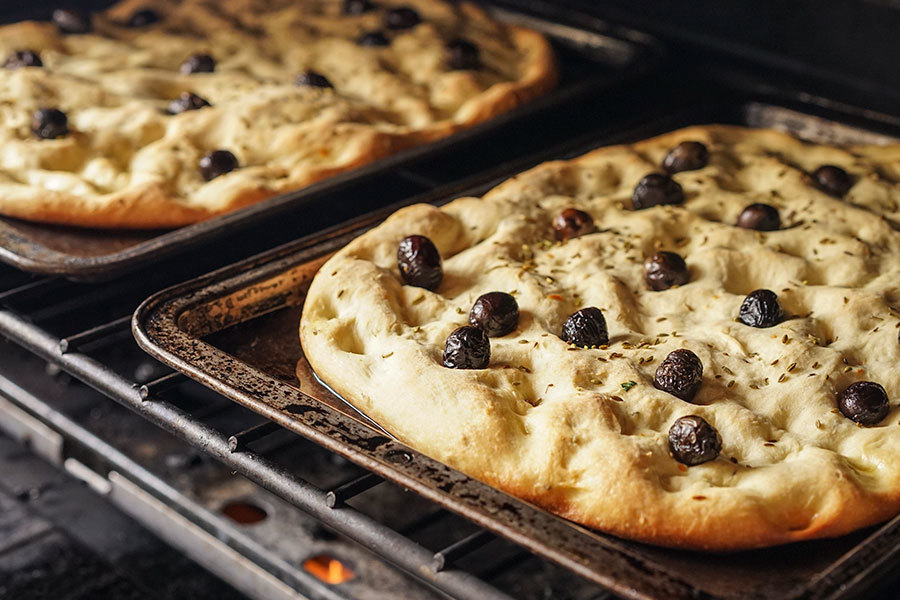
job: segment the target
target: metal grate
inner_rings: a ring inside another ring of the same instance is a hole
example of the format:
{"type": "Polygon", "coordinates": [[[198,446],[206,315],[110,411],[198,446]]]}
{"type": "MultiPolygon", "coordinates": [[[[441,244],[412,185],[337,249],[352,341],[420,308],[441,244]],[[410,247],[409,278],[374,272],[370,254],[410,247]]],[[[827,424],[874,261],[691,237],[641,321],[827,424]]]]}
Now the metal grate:
{"type": "MultiPolygon", "coordinates": [[[[415,539],[418,532],[433,526],[435,521],[453,516],[438,507],[431,508],[418,521],[391,528],[390,515],[367,515],[364,501],[373,489],[387,484],[377,475],[360,471],[326,486],[316,485],[270,455],[281,449],[308,442],[272,423],[244,411],[240,420],[228,419],[218,425],[215,418],[234,404],[207,392],[181,375],[147,359],[130,338],[128,314],[136,288],[139,297],[145,284],[132,278],[104,286],[79,284],[51,278],[33,279],[0,272],[0,280],[13,282],[0,296],[0,333],[45,360],[206,453],[310,515],[326,527],[350,539],[434,589],[456,598],[509,600],[510,596],[484,579],[503,581],[504,574],[532,557],[519,549],[500,564],[490,564],[480,577],[456,566],[495,538],[464,520],[440,547],[429,548],[415,539]],[[80,309],[99,303],[103,311],[87,311],[93,319],[73,322],[80,309]],[[110,364],[136,363],[133,374],[110,364]],[[186,386],[195,393],[183,393],[186,386]],[[111,318],[97,319],[102,313],[111,318]]],[[[601,589],[570,574],[569,587],[582,587],[591,599],[609,597],[601,589]]],[[[117,468],[146,481],[146,476],[126,461],[118,461],[117,468]]],[[[528,594],[542,594],[540,585],[528,594]]]]}

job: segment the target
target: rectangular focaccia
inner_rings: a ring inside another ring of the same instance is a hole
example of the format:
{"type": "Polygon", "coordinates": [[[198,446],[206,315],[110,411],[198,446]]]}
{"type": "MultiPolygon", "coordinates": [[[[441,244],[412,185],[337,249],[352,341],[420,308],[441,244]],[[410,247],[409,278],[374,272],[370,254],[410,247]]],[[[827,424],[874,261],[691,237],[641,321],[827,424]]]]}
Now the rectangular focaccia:
{"type": "Polygon", "coordinates": [[[547,40],[534,31],[496,23],[474,4],[424,0],[153,0],[125,0],[105,12],[90,16],[70,11],[56,11],[53,22],[21,22],[0,28],[0,97],[0,214],[38,221],[96,227],[172,227],[199,221],[357,167],[405,148],[435,140],[509,110],[551,89],[557,79],[552,50],[547,40]]]}

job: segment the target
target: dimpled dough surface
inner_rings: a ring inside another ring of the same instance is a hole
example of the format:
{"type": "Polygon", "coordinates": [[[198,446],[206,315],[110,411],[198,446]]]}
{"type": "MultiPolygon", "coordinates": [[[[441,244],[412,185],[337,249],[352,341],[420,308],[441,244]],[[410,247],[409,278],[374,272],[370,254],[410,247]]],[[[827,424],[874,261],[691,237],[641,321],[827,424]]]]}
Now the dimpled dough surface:
{"type": "Polygon", "coordinates": [[[440,208],[422,204],[403,209],[341,250],[324,265],[310,287],[300,328],[303,347],[314,369],[341,394],[406,443],[473,476],[573,520],[623,536],[665,545],[709,549],[741,549],[842,534],[889,517],[900,509],[900,463],[898,305],[900,301],[900,235],[897,231],[900,169],[900,146],[846,148],[811,145],[776,131],[712,126],[689,128],[635,144],[600,149],[572,161],[546,163],[505,182],[481,198],[461,198],[440,208]],[[502,338],[491,338],[492,356],[487,370],[451,370],[440,365],[444,340],[464,323],[476,297],[491,290],[513,293],[522,312],[517,330],[502,338]],[[685,187],[685,204],[631,211],[631,193],[640,177],[656,169],[668,150],[683,140],[699,140],[710,148],[709,166],[672,176],[685,187]],[[719,431],[724,449],[716,460],[689,468],[670,456],[666,435],[675,418],[693,414],[702,416],[719,431]],[[410,233],[431,237],[443,257],[444,279],[435,292],[402,284],[397,266],[397,243],[410,233]],[[693,405],[653,387],[654,370],[670,351],[690,348],[704,363],[703,381],[693,405]],[[889,415],[875,427],[860,427],[836,410],[836,394],[857,379],[882,383],[892,404],[889,415]],[[584,306],[601,307],[609,325],[610,345],[601,349],[570,348],[557,336],[567,316],[584,306]],[[643,280],[643,259],[661,248],[684,256],[692,274],[689,284],[659,292],[650,291],[643,280]],[[758,330],[735,321],[744,296],[759,287],[776,291],[787,316],[777,326],[758,330]],[[560,244],[553,241],[552,217],[571,205],[591,213],[598,231],[560,244]],[[824,163],[842,166],[858,181],[842,200],[819,192],[806,174],[824,163]],[[765,233],[733,227],[743,206],[763,201],[779,208],[784,230],[765,233]]]}
{"type": "Polygon", "coordinates": [[[411,146],[442,137],[507,110],[551,88],[556,78],[551,48],[536,32],[495,23],[471,3],[450,4],[435,0],[376,0],[380,8],[357,16],[341,16],[341,0],[203,0],[167,1],[127,0],[94,17],[92,34],[62,36],[51,22],[26,22],[0,27],[0,62],[14,50],[35,50],[45,67],[0,70],[0,214],[44,221],[102,227],[164,227],[195,222],[313,182],[411,146]],[[411,29],[385,32],[392,42],[388,47],[364,47],[354,42],[365,31],[381,29],[386,7],[413,6],[423,21],[411,29]],[[59,108],[68,115],[70,133],[57,139],[38,140],[29,129],[36,108],[59,108]],[[476,70],[449,70],[445,44],[459,36],[477,45],[483,67],[476,70]],[[236,155],[240,168],[206,183],[196,166],[203,155],[213,149],[227,149],[236,155]],[[170,101],[189,90],[212,103],[212,107],[169,116],[164,112],[170,101]],[[179,74],[179,66],[194,53],[210,53],[217,62],[214,73],[179,74]],[[162,14],[162,22],[134,30],[122,25],[136,10],[149,7],[162,14]],[[296,76],[309,68],[325,75],[335,90],[293,85],[296,76]]]}

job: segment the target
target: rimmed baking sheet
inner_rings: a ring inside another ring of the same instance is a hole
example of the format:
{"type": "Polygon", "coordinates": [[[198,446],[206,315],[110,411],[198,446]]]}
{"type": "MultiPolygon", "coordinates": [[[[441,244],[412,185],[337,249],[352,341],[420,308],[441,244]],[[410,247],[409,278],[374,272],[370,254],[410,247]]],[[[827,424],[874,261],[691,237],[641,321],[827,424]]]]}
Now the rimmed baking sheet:
{"type": "MultiPolygon", "coordinates": [[[[844,537],[747,552],[712,554],[656,548],[591,531],[474,480],[392,439],[306,374],[297,331],[304,295],[318,267],[335,251],[386,216],[384,210],[156,294],[137,309],[132,328],[140,346],[155,357],[231,399],[389,479],[423,495],[487,528],[625,597],[646,599],[721,598],[727,600],[854,597],[862,594],[900,563],[900,518],[844,537]]],[[[873,121],[868,129],[835,121],[833,117],[809,114],[814,107],[773,104],[752,99],[721,98],[592,142],[595,146],[644,137],[686,125],[713,122],[776,127],[814,141],[843,142],[896,141],[889,127],[873,121]]],[[[453,198],[437,194],[416,200],[440,203],[453,198]]],[[[461,195],[479,195],[491,186],[481,185],[461,195]]],[[[590,149],[584,146],[570,150],[573,155],[590,149]]],[[[859,122],[858,115],[847,115],[849,121],[859,122]]]]}
{"type": "MultiPolygon", "coordinates": [[[[545,33],[552,42],[559,58],[560,83],[554,91],[514,110],[441,140],[407,150],[357,169],[203,222],[171,230],[106,230],[47,225],[0,217],[0,260],[25,271],[63,276],[80,280],[106,280],[136,269],[158,259],[228,236],[234,236],[253,226],[277,220],[280,216],[340,202],[347,203],[362,190],[393,185],[401,189],[424,190],[422,178],[416,175],[416,167],[430,163],[448,163],[473,153],[472,148],[509,135],[511,131],[527,127],[541,116],[547,120],[570,104],[646,75],[660,64],[661,52],[651,39],[623,28],[611,28],[596,19],[584,18],[560,9],[553,15],[561,21],[496,7],[491,10],[497,19],[534,28],[545,33]]],[[[22,11],[9,10],[8,14],[23,17],[22,11]]],[[[0,8],[0,23],[5,12],[0,8]]]]}

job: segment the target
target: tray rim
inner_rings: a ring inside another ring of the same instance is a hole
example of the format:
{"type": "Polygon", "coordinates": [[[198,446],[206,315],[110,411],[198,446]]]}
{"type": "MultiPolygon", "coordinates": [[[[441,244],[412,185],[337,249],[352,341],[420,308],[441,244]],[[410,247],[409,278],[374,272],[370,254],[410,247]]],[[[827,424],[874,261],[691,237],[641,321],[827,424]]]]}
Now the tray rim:
{"type": "MultiPolygon", "coordinates": [[[[438,202],[446,199],[444,190],[437,190],[367,214],[159,292],[144,301],[133,314],[132,330],[139,346],[150,355],[233,400],[389,479],[393,480],[492,531],[566,567],[585,578],[628,598],[683,597],[714,597],[676,575],[660,571],[660,564],[651,565],[655,582],[669,587],[663,596],[647,595],[659,590],[623,585],[619,575],[601,576],[573,555],[559,556],[557,547],[544,548],[517,530],[510,533],[511,525],[488,518],[455,500],[448,502],[436,491],[390,463],[353,448],[349,449],[307,424],[293,423],[275,408],[233,389],[178,353],[160,344],[157,335],[165,326],[177,333],[178,342],[189,342],[206,357],[219,354],[251,371],[258,370],[200,339],[190,337],[178,324],[179,316],[191,308],[229,292],[233,292],[312,260],[339,247],[398,208],[416,202],[438,202]]],[[[869,534],[809,579],[786,590],[783,598],[835,598],[864,584],[866,578],[900,553],[900,514],[869,529],[869,534]],[[851,587],[846,584],[843,569],[852,572],[851,587]]],[[[550,520],[554,531],[576,531],[592,542],[589,546],[594,556],[607,556],[606,566],[620,566],[621,561],[644,561],[630,552],[626,545],[636,543],[591,531],[454,470],[394,440],[386,440],[391,452],[409,453],[418,462],[432,467],[437,464],[456,481],[472,484],[488,493],[487,497],[539,513],[541,518],[550,520]]],[[[782,99],[765,98],[761,101],[752,95],[738,100],[741,110],[753,104],[764,104],[797,109],[782,99]]],[[[312,402],[342,418],[349,418],[295,388],[291,388],[307,402],[312,402]]],[[[290,387],[259,371],[266,380],[290,387]]],[[[479,188],[490,188],[496,180],[480,183],[479,188]]],[[[382,435],[355,421],[354,426],[382,435]]],[[[571,154],[557,149],[564,157],[571,154]]],[[[609,143],[604,139],[594,145],[609,143]]],[[[810,110],[810,116],[820,116],[810,110]]]]}
{"type": "MultiPolygon", "coordinates": [[[[613,65],[611,61],[603,62],[587,50],[580,52],[585,60],[609,65],[614,75],[598,75],[557,88],[528,103],[444,138],[413,147],[312,184],[201,222],[169,230],[117,251],[87,257],[55,250],[31,238],[4,220],[0,220],[0,261],[23,271],[37,274],[61,276],[80,281],[103,281],[135,270],[154,260],[189,250],[208,241],[291,211],[299,211],[349,187],[409,166],[461,145],[489,136],[492,131],[519,121],[526,122],[531,115],[544,111],[559,110],[575,98],[615,87],[645,76],[660,66],[665,55],[663,48],[653,37],[623,26],[611,25],[602,19],[569,9],[559,11],[564,22],[556,22],[540,12],[548,10],[545,2],[534,0],[531,7],[536,12],[516,11],[501,0],[493,3],[488,1],[485,8],[523,18],[552,27],[562,25],[585,35],[606,39],[618,46],[627,46],[630,56],[624,64],[613,65]]],[[[88,228],[84,230],[106,234],[106,230],[88,228]]]]}

